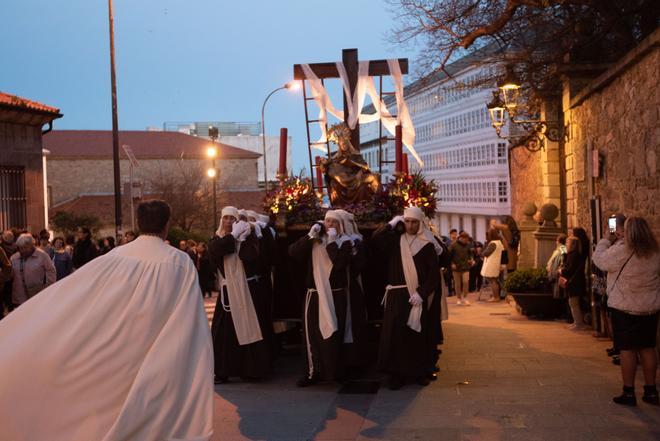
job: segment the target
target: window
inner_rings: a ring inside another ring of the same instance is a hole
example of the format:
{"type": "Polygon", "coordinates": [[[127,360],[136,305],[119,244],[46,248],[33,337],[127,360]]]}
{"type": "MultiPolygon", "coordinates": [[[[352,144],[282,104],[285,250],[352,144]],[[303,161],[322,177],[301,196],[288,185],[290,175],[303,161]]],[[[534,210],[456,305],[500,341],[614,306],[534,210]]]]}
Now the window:
{"type": "Polygon", "coordinates": [[[499,202],[502,203],[506,203],[508,200],[508,187],[507,182],[503,181],[499,181],[498,184],[498,192],[499,202]]]}
{"type": "Polygon", "coordinates": [[[27,216],[26,207],[27,203],[25,183],[25,176],[24,167],[20,167],[0,166],[0,227],[3,230],[14,228],[25,229],[27,226],[27,216]]]}

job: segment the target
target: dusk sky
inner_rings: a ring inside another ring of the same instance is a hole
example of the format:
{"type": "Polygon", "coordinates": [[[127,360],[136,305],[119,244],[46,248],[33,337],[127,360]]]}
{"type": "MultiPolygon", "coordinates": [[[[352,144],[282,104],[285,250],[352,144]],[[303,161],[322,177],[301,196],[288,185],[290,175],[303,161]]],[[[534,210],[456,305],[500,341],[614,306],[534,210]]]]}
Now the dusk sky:
{"type": "MultiPolygon", "coordinates": [[[[414,62],[414,54],[386,42],[386,34],[395,24],[384,0],[289,0],[267,1],[191,0],[114,0],[119,120],[120,129],[142,130],[149,126],[161,127],[165,121],[259,121],[262,103],[268,92],[292,79],[292,64],[341,60],[341,48],[358,48],[361,59],[408,57],[414,62]]],[[[23,0],[3,2],[0,11],[2,17],[0,55],[3,65],[0,77],[0,90],[59,107],[65,117],[55,122],[55,129],[111,129],[107,4],[106,0],[70,0],[64,1],[23,0]]],[[[281,127],[287,127],[294,138],[294,171],[305,165],[307,153],[303,106],[301,92],[280,91],[270,99],[267,108],[266,124],[268,135],[276,135],[281,127]]]]}

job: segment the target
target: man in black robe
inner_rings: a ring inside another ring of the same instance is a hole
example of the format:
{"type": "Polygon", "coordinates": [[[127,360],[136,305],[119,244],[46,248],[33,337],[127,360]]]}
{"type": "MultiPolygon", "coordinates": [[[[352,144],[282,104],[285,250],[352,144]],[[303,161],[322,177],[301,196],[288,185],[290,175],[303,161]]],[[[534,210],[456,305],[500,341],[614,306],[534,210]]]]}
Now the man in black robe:
{"type": "Polygon", "coordinates": [[[271,356],[275,357],[279,349],[277,344],[273,326],[273,306],[274,296],[272,270],[276,260],[276,233],[274,229],[269,226],[269,220],[267,216],[261,215],[251,210],[246,210],[247,221],[252,225],[259,240],[259,256],[257,268],[260,278],[259,277],[260,288],[263,294],[263,304],[264,326],[264,338],[268,341],[271,348],[271,356]]]}
{"type": "Polygon", "coordinates": [[[271,365],[270,347],[266,339],[268,335],[267,329],[266,297],[259,282],[259,241],[250,225],[244,221],[238,221],[238,210],[233,207],[225,207],[222,211],[221,225],[216,235],[209,243],[209,252],[211,260],[217,269],[220,282],[220,291],[214,313],[212,324],[215,364],[215,384],[227,382],[229,377],[238,376],[245,380],[260,380],[269,373],[271,365]]]}
{"type": "Polygon", "coordinates": [[[439,276],[437,255],[430,232],[424,228],[424,213],[417,207],[406,208],[403,216],[397,216],[388,223],[374,232],[372,239],[379,253],[387,254],[387,279],[388,283],[384,299],[384,317],[379,349],[378,369],[390,375],[389,387],[394,390],[399,389],[407,380],[412,379],[420,385],[428,385],[429,364],[428,313],[428,298],[437,290],[439,276]]]}
{"type": "Polygon", "coordinates": [[[366,355],[368,351],[367,342],[367,313],[361,274],[366,267],[368,258],[366,245],[352,214],[342,209],[334,210],[342,218],[342,229],[344,233],[350,240],[352,245],[350,258],[347,273],[348,280],[347,289],[347,306],[345,331],[341,354],[342,362],[341,377],[347,379],[354,377],[367,365],[366,355]]]}
{"type": "Polygon", "coordinates": [[[340,349],[344,336],[346,313],[346,296],[347,276],[346,269],[350,261],[351,243],[341,232],[341,217],[329,210],[323,224],[315,223],[307,234],[289,246],[289,255],[302,265],[301,271],[304,275],[307,290],[303,314],[303,325],[306,360],[306,374],[296,383],[300,387],[306,387],[322,380],[335,380],[338,373],[340,349]]]}

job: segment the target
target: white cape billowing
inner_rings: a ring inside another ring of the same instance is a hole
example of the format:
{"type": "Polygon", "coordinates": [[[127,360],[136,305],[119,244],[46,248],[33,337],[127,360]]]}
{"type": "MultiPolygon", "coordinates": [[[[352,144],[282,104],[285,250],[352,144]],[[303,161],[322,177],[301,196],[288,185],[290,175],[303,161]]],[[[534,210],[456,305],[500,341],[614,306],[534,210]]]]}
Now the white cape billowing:
{"type": "Polygon", "coordinates": [[[155,237],[141,236],[136,240],[92,261],[74,273],[36,295],[0,322],[0,439],[14,441],[29,440],[70,441],[74,440],[105,441],[134,440],[209,440],[212,435],[213,409],[213,358],[211,337],[194,266],[189,256],[155,237]]]}

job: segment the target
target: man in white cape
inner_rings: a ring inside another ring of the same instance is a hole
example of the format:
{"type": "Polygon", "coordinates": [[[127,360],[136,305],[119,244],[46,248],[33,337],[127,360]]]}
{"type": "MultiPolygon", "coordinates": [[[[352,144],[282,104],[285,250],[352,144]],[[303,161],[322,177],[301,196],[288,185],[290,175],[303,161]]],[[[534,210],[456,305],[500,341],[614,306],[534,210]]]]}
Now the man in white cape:
{"type": "Polygon", "coordinates": [[[66,441],[173,440],[207,441],[212,437],[213,405],[213,358],[211,337],[194,266],[188,255],[164,243],[169,226],[170,208],[164,201],[147,201],[138,206],[138,222],[142,235],[134,241],[96,259],[28,301],[0,323],[0,439],[13,441],[30,440],[66,441]]]}

